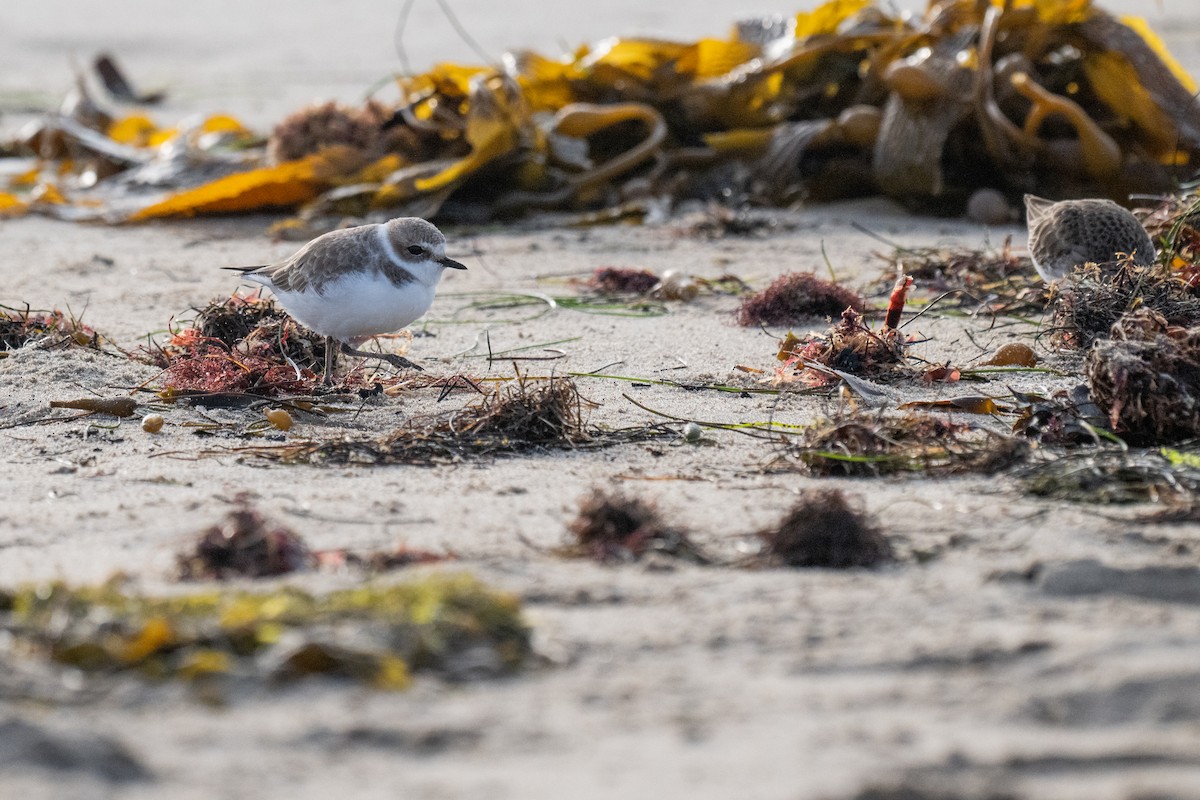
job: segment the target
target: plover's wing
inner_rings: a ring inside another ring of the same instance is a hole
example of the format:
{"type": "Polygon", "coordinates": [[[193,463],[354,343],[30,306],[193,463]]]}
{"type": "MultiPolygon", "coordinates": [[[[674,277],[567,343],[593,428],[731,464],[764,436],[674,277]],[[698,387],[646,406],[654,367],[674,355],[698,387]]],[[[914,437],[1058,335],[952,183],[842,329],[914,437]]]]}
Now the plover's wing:
{"type": "Polygon", "coordinates": [[[381,254],[371,246],[375,237],[366,235],[365,229],[378,227],[371,225],[332,231],[311,241],[289,258],[276,264],[254,267],[233,267],[225,268],[240,272],[249,279],[283,292],[302,292],[308,290],[321,294],[326,283],[353,271],[374,266],[381,254]]]}

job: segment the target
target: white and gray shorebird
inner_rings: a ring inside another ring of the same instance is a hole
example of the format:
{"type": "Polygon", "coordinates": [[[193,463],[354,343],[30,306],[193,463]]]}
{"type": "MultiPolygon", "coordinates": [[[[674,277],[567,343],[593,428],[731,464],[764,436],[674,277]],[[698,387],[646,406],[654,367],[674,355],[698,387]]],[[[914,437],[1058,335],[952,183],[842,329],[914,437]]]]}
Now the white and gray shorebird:
{"type": "Polygon", "coordinates": [[[1156,252],[1148,232],[1131,212],[1111,200],[1103,199],[1080,199],[1054,202],[1027,193],[1024,198],[1027,215],[1028,247],[1035,269],[1047,283],[1065,277],[1076,267],[1087,263],[1106,264],[1128,256],[1136,265],[1149,266],[1155,262],[1156,252]]]}
{"type": "Polygon", "coordinates": [[[313,240],[288,259],[274,264],[250,267],[225,267],[240,273],[246,279],[271,289],[281,306],[297,321],[326,338],[324,384],[331,384],[337,350],[347,355],[385,360],[397,368],[422,369],[399,355],[366,352],[356,349],[371,337],[400,330],[425,314],[432,303],[439,280],[446,268],[466,270],[464,265],[445,256],[446,237],[432,224],[420,218],[409,217],[329,232],[313,240]]]}

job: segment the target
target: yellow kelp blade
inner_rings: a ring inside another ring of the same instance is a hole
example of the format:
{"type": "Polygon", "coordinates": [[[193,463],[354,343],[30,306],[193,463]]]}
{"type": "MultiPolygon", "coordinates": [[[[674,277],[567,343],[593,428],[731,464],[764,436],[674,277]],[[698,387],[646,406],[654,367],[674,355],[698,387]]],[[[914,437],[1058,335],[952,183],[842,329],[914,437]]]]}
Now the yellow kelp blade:
{"type": "Polygon", "coordinates": [[[1142,84],[1135,68],[1121,53],[1113,51],[1104,53],[1086,53],[1083,64],[1089,83],[1098,98],[1119,115],[1132,121],[1152,146],[1151,150],[1155,157],[1165,157],[1173,153],[1177,140],[1177,129],[1169,115],[1162,110],[1142,84]]]}
{"type": "Polygon", "coordinates": [[[0,216],[14,216],[24,214],[28,209],[28,204],[22,200],[16,195],[6,192],[0,192],[0,216]]]}
{"type": "Polygon", "coordinates": [[[349,174],[362,163],[361,152],[345,146],[333,146],[302,159],[231,175],[173,195],[164,200],[137,211],[128,218],[133,221],[175,216],[191,216],[208,213],[224,213],[253,210],[270,207],[293,207],[313,199],[339,177],[349,174]]]}
{"type": "Polygon", "coordinates": [[[519,142],[521,129],[530,124],[529,116],[521,101],[518,89],[508,77],[494,73],[485,80],[481,76],[473,79],[464,137],[472,149],[469,155],[431,177],[415,181],[415,188],[420,192],[435,192],[464,178],[493,160],[514,150],[519,142]]]}
{"type": "Polygon", "coordinates": [[[689,60],[695,66],[694,45],[681,43],[648,39],[618,38],[607,40],[599,44],[591,54],[583,59],[582,66],[593,71],[606,84],[617,77],[612,73],[646,83],[662,75],[665,67],[669,67],[673,77],[690,72],[684,60],[689,60]]]}
{"type": "Polygon", "coordinates": [[[794,36],[798,40],[802,41],[813,36],[835,34],[842,23],[859,12],[870,4],[871,0],[829,0],[811,12],[801,12],[796,15],[794,36]]]}
{"type": "MultiPolygon", "coordinates": [[[[989,0],[993,6],[1015,9],[1034,9],[1039,22],[1046,25],[1065,25],[1083,22],[1093,14],[1093,0],[989,0]]],[[[932,0],[929,5],[931,12],[938,4],[932,0]]]]}
{"type": "Polygon", "coordinates": [[[505,70],[514,76],[531,112],[547,111],[554,112],[576,100],[574,83],[583,79],[583,73],[574,62],[566,62],[550,59],[530,51],[515,54],[505,54],[505,70]]]}
{"type": "Polygon", "coordinates": [[[151,118],[143,114],[133,114],[117,120],[110,124],[106,132],[109,138],[121,144],[142,147],[157,146],[177,133],[176,129],[160,129],[151,118]]]}
{"type": "Polygon", "coordinates": [[[761,47],[752,43],[735,40],[699,39],[694,48],[696,61],[693,73],[697,81],[716,78],[727,74],[739,66],[761,55],[761,47]]]}
{"type": "Polygon", "coordinates": [[[1194,95],[1199,91],[1196,82],[1168,50],[1164,42],[1154,32],[1144,18],[1131,16],[1121,17],[1121,22],[1136,33],[1146,44],[1188,92],[1194,95]]]}
{"type": "Polygon", "coordinates": [[[764,128],[736,129],[722,131],[716,131],[704,134],[703,139],[706,145],[721,154],[754,154],[764,152],[770,144],[775,128],[764,128]]]}

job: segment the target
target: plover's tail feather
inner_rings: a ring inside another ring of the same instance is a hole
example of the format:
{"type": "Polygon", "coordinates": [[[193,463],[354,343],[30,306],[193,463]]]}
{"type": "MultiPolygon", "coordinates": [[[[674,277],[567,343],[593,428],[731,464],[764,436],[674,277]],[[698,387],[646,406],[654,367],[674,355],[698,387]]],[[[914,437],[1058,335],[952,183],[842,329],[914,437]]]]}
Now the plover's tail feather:
{"type": "Polygon", "coordinates": [[[221,269],[240,272],[244,274],[253,272],[264,269],[269,265],[258,265],[256,266],[243,266],[221,267],[221,269]]]}

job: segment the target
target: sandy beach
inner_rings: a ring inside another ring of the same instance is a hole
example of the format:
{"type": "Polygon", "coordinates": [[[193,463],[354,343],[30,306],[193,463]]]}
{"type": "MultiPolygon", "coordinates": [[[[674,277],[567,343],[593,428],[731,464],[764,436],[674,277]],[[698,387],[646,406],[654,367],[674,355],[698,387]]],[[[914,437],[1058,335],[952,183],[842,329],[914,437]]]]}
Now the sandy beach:
{"type": "MultiPolygon", "coordinates": [[[[215,706],[179,683],[126,675],[94,681],[9,652],[0,659],[0,794],[16,798],[601,798],[661,798],[1183,800],[1200,796],[1200,527],[1139,521],[1152,506],[1095,506],[1033,497],[1012,474],[823,479],[768,466],[783,456],[779,442],[706,426],[698,442],[675,434],[619,446],[481,459],[436,467],[277,464],[237,452],[251,445],[386,434],[412,417],[454,411],[477,399],[475,393],[424,388],[344,404],[347,413],[298,415],[290,432],[262,431],[262,409],[166,406],[164,430],[48,409],[48,400],[127,393],[159,372],[111,349],[23,347],[0,361],[0,588],[36,581],[99,582],[120,571],[144,592],[175,592],[175,553],[241,501],[301,534],[315,549],[381,550],[398,545],[456,553],[456,561],[381,575],[381,583],[444,571],[468,573],[519,598],[534,641],[531,662],[512,677],[459,683],[419,674],[408,691],[391,693],[322,678],[280,687],[236,686],[215,706]],[[812,487],[840,488],[872,516],[898,549],[897,562],[870,571],[729,567],[756,548],[756,538],[812,487]],[[705,566],[663,558],[612,566],[555,556],[582,499],[598,488],[646,500],[723,563],[705,566]]],[[[747,236],[698,234],[699,211],[654,225],[558,226],[549,217],[503,226],[445,226],[450,255],[470,268],[446,277],[407,354],[433,374],[491,378],[595,373],[673,382],[677,385],[578,376],[589,425],[610,429],[681,419],[802,425],[837,412],[845,398],[688,390],[677,384],[765,385],[783,330],[737,326],[738,298],[710,291],[640,318],[591,313],[537,299],[573,295],[598,266],[684,271],[703,280],[733,274],[757,290],[788,271],[832,272],[882,309],[887,247],[1025,247],[1025,227],[916,216],[879,198],[761,213],[761,229],[747,236]],[[523,292],[530,302],[511,308],[484,307],[482,299],[523,292]]],[[[72,61],[111,49],[141,85],[168,89],[162,119],[223,110],[261,129],[312,99],[356,100],[398,68],[393,36],[399,4],[195,3],[175,10],[139,0],[111,2],[102,17],[85,3],[52,0],[8,9],[0,43],[0,130],[19,124],[70,88],[72,61]]],[[[136,225],[71,224],[33,216],[0,221],[0,306],[68,310],[130,352],[240,285],[222,266],[277,262],[300,246],[265,234],[277,216],[261,214],[136,225]]],[[[453,2],[454,12],[487,54],[522,45],[550,52],[613,34],[720,35],[739,14],[797,10],[779,0],[740,10],[705,0],[680,9],[624,3],[588,8],[453,2]]],[[[924,340],[911,351],[929,362],[977,363],[1005,342],[1030,343],[1050,370],[965,386],[906,385],[902,400],[1064,389],[1078,383],[1079,355],[1055,351],[1038,335],[1043,319],[1004,325],[986,317],[931,313],[912,325],[924,340]]],[[[1200,76],[1200,14],[1186,4],[1125,1],[1109,10],[1145,15],[1191,74],[1200,76]]],[[[442,59],[477,60],[432,2],[413,5],[405,53],[416,69],[442,59]]],[[[254,583],[325,591],[362,582],[362,574],[321,571],[254,583]]]]}

